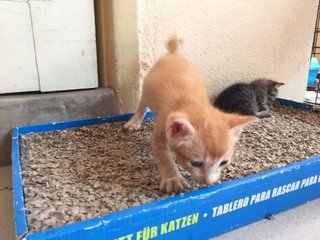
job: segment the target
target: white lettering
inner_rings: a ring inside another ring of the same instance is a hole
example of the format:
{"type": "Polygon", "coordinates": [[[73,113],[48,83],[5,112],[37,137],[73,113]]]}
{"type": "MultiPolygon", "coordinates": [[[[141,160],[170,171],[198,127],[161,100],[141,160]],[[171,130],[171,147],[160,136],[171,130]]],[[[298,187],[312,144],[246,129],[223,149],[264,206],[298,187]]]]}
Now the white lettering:
{"type": "Polygon", "coordinates": [[[316,176],[312,176],[308,178],[302,180],[301,187],[302,189],[302,187],[306,187],[316,184],[318,180],[318,175],[314,175],[316,176]]]}
{"type": "Polygon", "coordinates": [[[249,202],[249,197],[244,197],[246,198],[236,200],[232,202],[217,206],[212,208],[212,217],[216,217],[230,212],[234,211],[247,206],[249,202]]]}
{"type": "Polygon", "coordinates": [[[298,190],[300,188],[300,184],[301,182],[299,181],[295,181],[297,182],[290,183],[273,189],[272,191],[271,198],[277,197],[290,192],[298,190]]]}
{"type": "Polygon", "coordinates": [[[251,196],[250,205],[254,204],[270,199],[271,192],[269,189],[268,191],[264,191],[261,193],[255,194],[251,196]]]}

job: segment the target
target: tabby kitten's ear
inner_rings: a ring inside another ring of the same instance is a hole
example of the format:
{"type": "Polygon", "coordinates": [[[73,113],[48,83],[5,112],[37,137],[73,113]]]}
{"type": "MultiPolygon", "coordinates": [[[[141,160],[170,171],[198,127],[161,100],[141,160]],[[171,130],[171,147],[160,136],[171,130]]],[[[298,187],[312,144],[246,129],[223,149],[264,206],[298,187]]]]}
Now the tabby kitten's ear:
{"type": "Polygon", "coordinates": [[[271,80],[269,80],[269,86],[272,87],[278,88],[279,87],[286,84],[278,82],[271,80]]]}
{"type": "Polygon", "coordinates": [[[286,84],[283,83],[278,83],[277,82],[276,87],[279,87],[286,84]]]}
{"type": "Polygon", "coordinates": [[[243,131],[245,127],[252,123],[260,121],[258,120],[260,119],[255,116],[247,115],[249,116],[243,116],[235,114],[226,114],[228,123],[231,131],[234,136],[236,137],[240,137],[241,132],[243,131]]]}

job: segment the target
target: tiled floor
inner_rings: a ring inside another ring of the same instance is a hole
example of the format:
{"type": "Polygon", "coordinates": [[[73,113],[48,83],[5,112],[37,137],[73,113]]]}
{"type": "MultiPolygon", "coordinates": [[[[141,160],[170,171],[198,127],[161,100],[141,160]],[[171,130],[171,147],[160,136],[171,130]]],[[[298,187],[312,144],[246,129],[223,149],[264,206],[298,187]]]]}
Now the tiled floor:
{"type": "MultiPolygon", "coordinates": [[[[275,216],[275,220],[263,220],[228,233],[215,238],[215,240],[288,240],[286,239],[295,240],[320,240],[320,198],[304,205],[280,214],[275,216]]],[[[10,166],[0,168],[0,240],[14,240],[14,223],[13,218],[12,195],[11,168],[10,166]]]]}

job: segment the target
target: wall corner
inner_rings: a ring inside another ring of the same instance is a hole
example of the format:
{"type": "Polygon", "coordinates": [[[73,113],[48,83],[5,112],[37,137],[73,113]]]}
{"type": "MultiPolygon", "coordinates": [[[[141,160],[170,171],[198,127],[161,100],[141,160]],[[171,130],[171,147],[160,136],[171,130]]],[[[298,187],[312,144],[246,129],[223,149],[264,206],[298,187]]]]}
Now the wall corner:
{"type": "Polygon", "coordinates": [[[112,0],[108,1],[102,0],[98,0],[96,3],[96,15],[97,37],[98,50],[99,72],[99,78],[100,86],[113,88],[117,93],[122,104],[121,112],[131,112],[135,110],[139,102],[141,86],[140,73],[138,19],[138,0],[112,0]]]}

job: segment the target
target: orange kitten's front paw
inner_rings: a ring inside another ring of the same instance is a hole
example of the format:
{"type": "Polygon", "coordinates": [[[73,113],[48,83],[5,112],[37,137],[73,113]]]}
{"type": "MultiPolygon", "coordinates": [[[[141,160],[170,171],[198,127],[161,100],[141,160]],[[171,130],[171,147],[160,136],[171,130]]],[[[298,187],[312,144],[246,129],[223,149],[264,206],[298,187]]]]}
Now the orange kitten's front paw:
{"type": "Polygon", "coordinates": [[[190,186],[185,179],[181,176],[177,176],[170,178],[162,179],[160,185],[160,190],[168,193],[175,192],[179,192],[183,190],[185,188],[190,188],[190,186]]]}
{"type": "Polygon", "coordinates": [[[130,120],[131,121],[129,121],[125,124],[123,125],[123,129],[125,130],[134,131],[132,130],[137,130],[139,129],[141,125],[140,123],[138,124],[130,120]]]}

